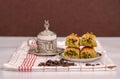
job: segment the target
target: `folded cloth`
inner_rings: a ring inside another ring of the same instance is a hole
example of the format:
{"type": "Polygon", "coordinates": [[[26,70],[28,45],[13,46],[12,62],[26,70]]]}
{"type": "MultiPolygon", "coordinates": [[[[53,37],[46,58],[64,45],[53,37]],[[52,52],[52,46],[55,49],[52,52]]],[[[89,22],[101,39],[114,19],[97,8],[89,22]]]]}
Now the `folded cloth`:
{"type": "MultiPolygon", "coordinates": [[[[13,54],[11,58],[8,63],[3,64],[3,69],[6,70],[14,71],[25,72],[37,71],[42,72],[46,72],[50,71],[51,73],[51,71],[58,72],[67,72],[76,71],[74,72],[79,71],[79,72],[86,71],[101,71],[114,70],[116,69],[116,65],[113,62],[108,56],[106,52],[102,47],[99,41],[97,41],[97,45],[99,45],[94,49],[97,51],[102,51],[102,53],[103,57],[100,59],[93,62],[90,62],[90,64],[93,64],[89,66],[85,63],[83,63],[75,62],[75,66],[61,67],[63,66],[38,66],[39,63],[44,62],[45,62],[50,59],[53,60],[59,60],[59,55],[53,56],[37,56],[32,54],[28,54],[30,53],[28,52],[30,48],[28,44],[26,43],[28,42],[23,42],[21,46],[17,48],[15,52],[13,54]]],[[[65,48],[64,41],[58,41],[58,47],[65,48]]]]}

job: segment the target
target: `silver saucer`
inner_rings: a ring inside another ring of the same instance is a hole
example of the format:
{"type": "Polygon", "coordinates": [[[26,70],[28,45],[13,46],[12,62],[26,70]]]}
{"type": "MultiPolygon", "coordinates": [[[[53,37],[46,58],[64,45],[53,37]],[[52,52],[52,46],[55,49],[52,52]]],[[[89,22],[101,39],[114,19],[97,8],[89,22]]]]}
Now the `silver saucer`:
{"type": "Polygon", "coordinates": [[[64,51],[64,49],[62,48],[57,48],[57,51],[54,53],[45,53],[35,52],[35,50],[31,50],[30,48],[29,53],[29,54],[33,54],[39,56],[51,56],[58,55],[64,51]]]}

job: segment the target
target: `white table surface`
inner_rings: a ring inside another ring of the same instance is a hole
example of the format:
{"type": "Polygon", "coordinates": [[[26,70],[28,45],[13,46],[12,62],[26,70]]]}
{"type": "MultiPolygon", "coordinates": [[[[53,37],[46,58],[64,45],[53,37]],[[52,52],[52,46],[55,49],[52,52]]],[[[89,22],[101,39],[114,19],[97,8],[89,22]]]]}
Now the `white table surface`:
{"type": "MultiPolygon", "coordinates": [[[[109,56],[114,62],[117,66],[117,70],[115,71],[107,71],[91,72],[17,72],[7,71],[3,71],[2,68],[3,63],[8,62],[8,61],[10,58],[10,57],[18,46],[21,45],[22,42],[27,40],[33,37],[0,37],[0,55],[1,53],[0,58],[0,79],[119,79],[120,77],[120,50],[119,52],[120,48],[120,37],[98,37],[97,39],[99,40],[109,56]]],[[[65,40],[65,38],[60,37],[57,39],[61,41],[65,40]]]]}

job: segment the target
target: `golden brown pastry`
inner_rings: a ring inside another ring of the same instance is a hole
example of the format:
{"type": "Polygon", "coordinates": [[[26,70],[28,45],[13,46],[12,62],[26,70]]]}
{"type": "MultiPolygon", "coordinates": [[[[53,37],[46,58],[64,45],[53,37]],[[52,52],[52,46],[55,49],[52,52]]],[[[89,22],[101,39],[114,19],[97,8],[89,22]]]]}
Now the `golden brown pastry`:
{"type": "Polygon", "coordinates": [[[64,52],[64,57],[69,58],[80,58],[80,49],[79,48],[75,48],[69,47],[65,49],[64,52]]]}
{"type": "Polygon", "coordinates": [[[93,47],[84,47],[83,49],[82,47],[80,54],[80,58],[84,59],[89,58],[93,58],[97,57],[97,54],[93,47]]]}
{"type": "Polygon", "coordinates": [[[80,44],[83,46],[96,47],[97,45],[96,40],[96,36],[92,33],[87,32],[87,33],[83,35],[80,39],[80,44]]]}
{"type": "Polygon", "coordinates": [[[66,37],[66,43],[65,41],[66,45],[66,46],[70,47],[74,47],[79,48],[80,46],[80,40],[78,36],[76,36],[78,35],[73,33],[71,34],[66,37]]]}

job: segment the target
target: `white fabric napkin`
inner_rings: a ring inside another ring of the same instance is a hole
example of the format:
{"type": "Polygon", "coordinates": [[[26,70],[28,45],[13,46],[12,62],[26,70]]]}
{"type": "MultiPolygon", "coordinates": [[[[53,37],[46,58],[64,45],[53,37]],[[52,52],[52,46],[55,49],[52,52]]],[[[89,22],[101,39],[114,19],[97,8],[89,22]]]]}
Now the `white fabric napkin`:
{"type": "MultiPolygon", "coordinates": [[[[86,66],[86,63],[79,63],[75,62],[76,65],[74,66],[65,67],[59,66],[39,66],[37,65],[41,62],[44,62],[48,60],[48,59],[55,60],[59,60],[59,56],[58,55],[56,56],[45,57],[33,55],[34,54],[29,54],[28,51],[30,47],[28,46],[27,42],[23,42],[20,47],[19,47],[16,49],[8,63],[3,64],[3,69],[6,70],[14,71],[25,72],[32,71],[47,72],[52,72],[50,71],[59,72],[71,72],[76,71],[74,72],[79,71],[79,72],[86,71],[101,71],[114,70],[116,69],[116,65],[113,62],[108,56],[106,51],[104,50],[99,41],[97,41],[97,45],[99,45],[94,49],[97,51],[103,52],[102,53],[103,57],[100,59],[93,62],[89,62],[92,64],[98,64],[99,62],[99,65],[90,66],[86,66]]],[[[64,41],[59,41],[58,42],[57,41],[58,47],[63,48],[67,47],[64,45],[64,41]]]]}

